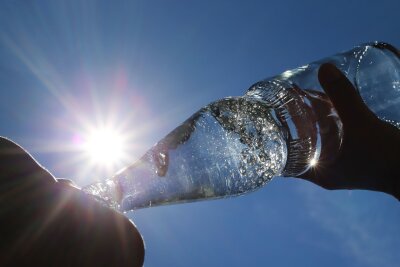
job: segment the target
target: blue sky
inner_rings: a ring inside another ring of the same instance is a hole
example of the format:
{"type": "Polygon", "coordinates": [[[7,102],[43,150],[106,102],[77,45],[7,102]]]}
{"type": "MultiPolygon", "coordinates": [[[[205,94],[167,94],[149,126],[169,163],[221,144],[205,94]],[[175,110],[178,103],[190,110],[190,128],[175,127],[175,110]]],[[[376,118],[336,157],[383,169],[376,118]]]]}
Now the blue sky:
{"type": "MultiPolygon", "coordinates": [[[[152,145],[203,105],[226,96],[242,95],[251,84],[264,78],[350,48],[357,44],[379,39],[400,47],[398,12],[400,1],[291,1],[134,1],[1,1],[0,7],[0,135],[10,137],[25,147],[56,176],[71,178],[82,186],[97,178],[109,176],[123,166],[134,161],[152,145]],[[127,148],[129,157],[111,167],[105,168],[91,164],[76,147],[76,141],[85,128],[105,123],[119,129],[129,137],[127,148]]],[[[257,192],[238,198],[145,209],[129,213],[143,234],[147,246],[146,266],[397,266],[400,261],[400,212],[398,200],[382,193],[362,191],[327,191],[302,180],[277,178],[257,192]]]]}

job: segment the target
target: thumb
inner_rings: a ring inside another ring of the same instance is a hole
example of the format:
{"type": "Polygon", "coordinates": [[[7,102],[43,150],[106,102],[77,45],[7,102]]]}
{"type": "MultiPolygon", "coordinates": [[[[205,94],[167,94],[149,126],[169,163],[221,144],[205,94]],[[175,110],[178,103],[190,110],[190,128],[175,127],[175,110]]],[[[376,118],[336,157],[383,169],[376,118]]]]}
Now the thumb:
{"type": "Polygon", "coordinates": [[[319,68],[318,78],[321,85],[331,100],[334,106],[337,111],[339,116],[344,124],[356,123],[367,114],[372,114],[368,107],[364,103],[360,95],[356,89],[343,73],[334,65],[329,63],[325,63],[319,68]]]}

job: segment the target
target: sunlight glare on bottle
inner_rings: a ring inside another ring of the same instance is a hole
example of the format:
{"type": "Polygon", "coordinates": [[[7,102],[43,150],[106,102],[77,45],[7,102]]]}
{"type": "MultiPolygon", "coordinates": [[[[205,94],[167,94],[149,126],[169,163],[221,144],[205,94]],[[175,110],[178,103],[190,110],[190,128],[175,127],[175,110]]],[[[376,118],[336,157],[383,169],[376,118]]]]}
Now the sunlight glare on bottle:
{"type": "Polygon", "coordinates": [[[315,167],[316,166],[318,162],[317,159],[313,158],[314,159],[311,159],[309,164],[311,167],[315,167]]]}

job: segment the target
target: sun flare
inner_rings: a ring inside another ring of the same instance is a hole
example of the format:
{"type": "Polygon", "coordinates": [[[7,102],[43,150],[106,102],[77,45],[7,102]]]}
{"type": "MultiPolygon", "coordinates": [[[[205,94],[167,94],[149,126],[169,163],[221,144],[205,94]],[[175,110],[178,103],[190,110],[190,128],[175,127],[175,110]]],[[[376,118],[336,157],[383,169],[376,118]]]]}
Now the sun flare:
{"type": "Polygon", "coordinates": [[[112,165],[116,163],[121,160],[124,156],[124,149],[125,145],[123,136],[119,133],[110,129],[101,128],[103,129],[93,129],[87,136],[83,146],[85,151],[89,157],[93,164],[101,164],[106,166],[112,165]]]}

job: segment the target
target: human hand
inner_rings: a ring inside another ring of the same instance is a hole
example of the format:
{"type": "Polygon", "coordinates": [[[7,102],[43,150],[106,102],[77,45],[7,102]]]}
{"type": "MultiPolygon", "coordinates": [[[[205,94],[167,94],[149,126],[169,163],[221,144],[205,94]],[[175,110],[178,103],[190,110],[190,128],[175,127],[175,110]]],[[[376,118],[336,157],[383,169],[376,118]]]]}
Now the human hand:
{"type": "Polygon", "coordinates": [[[342,146],[338,156],[334,162],[330,164],[319,162],[318,165],[299,177],[312,182],[327,189],[364,189],[385,192],[394,196],[400,200],[400,162],[399,158],[400,144],[400,130],[392,125],[377,118],[368,108],[364,103],[359,94],[348,79],[332,64],[323,64],[319,70],[318,77],[321,85],[333,104],[343,124],[343,129],[344,133],[342,146]]]}
{"type": "Polygon", "coordinates": [[[57,182],[51,174],[40,166],[27,152],[14,143],[4,138],[0,138],[0,266],[142,266],[144,257],[144,247],[142,238],[133,224],[124,216],[95,202],[78,189],[64,182],[57,182]]]}

